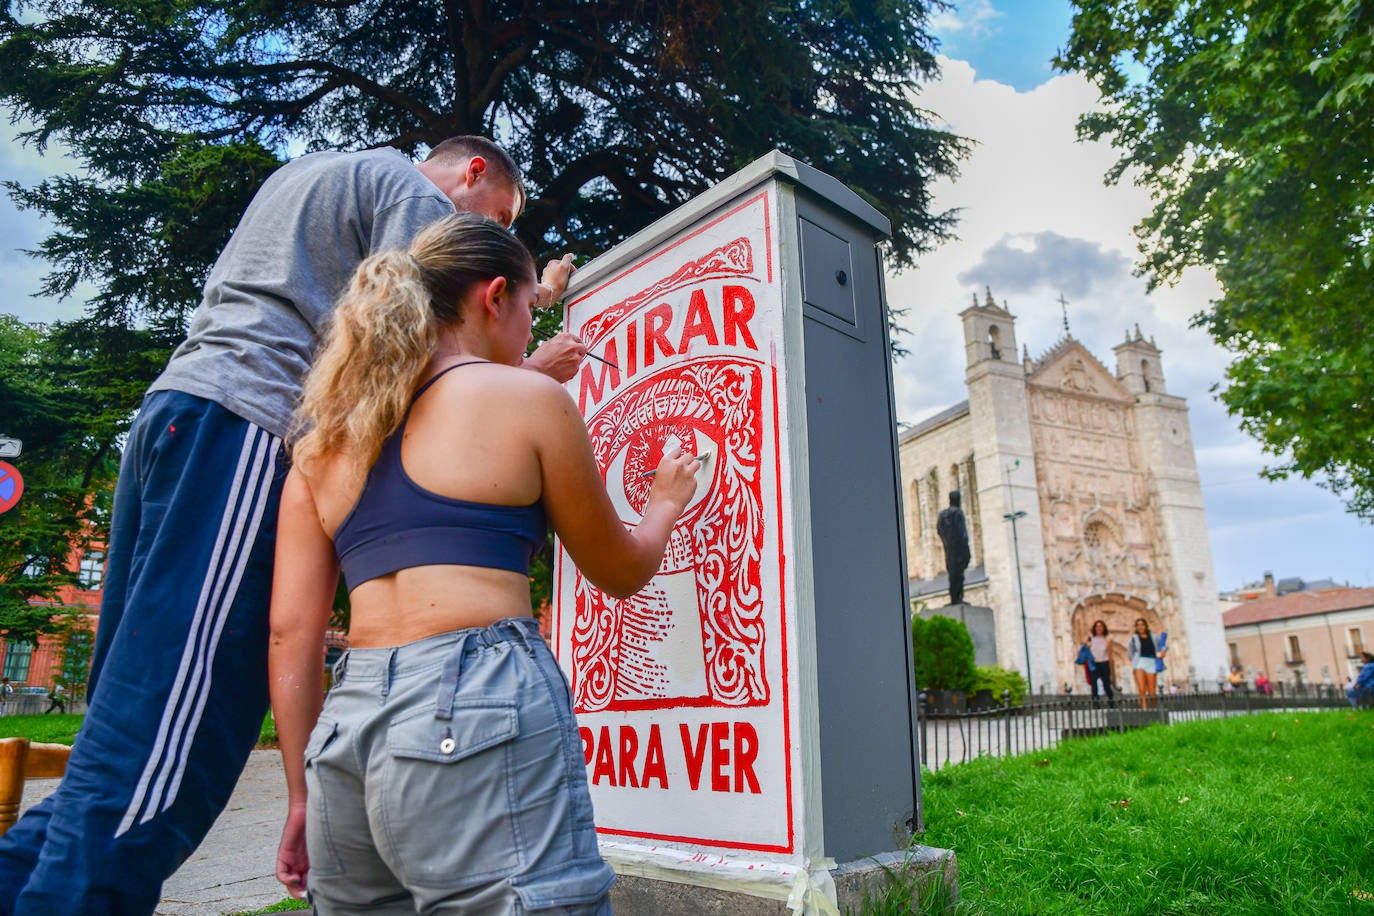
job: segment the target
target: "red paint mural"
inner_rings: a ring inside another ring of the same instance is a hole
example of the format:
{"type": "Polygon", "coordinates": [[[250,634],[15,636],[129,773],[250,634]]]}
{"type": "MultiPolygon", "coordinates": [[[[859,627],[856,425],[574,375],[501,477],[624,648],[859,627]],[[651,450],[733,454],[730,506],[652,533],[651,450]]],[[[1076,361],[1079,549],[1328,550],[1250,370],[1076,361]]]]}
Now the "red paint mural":
{"type": "Polygon", "coordinates": [[[651,472],[669,447],[703,456],[696,495],[673,529],[664,561],[649,585],[631,598],[618,601],[593,587],[559,551],[553,609],[556,652],[571,682],[598,827],[603,834],[786,854],[795,850],[792,720],[785,577],[784,462],[779,437],[786,406],[779,403],[782,299],[771,216],[775,199],[765,190],[640,253],[629,265],[569,299],[566,323],[602,361],[588,360],[568,387],[581,408],[608,492],[627,527],[639,522],[650,494],[651,472]]]}

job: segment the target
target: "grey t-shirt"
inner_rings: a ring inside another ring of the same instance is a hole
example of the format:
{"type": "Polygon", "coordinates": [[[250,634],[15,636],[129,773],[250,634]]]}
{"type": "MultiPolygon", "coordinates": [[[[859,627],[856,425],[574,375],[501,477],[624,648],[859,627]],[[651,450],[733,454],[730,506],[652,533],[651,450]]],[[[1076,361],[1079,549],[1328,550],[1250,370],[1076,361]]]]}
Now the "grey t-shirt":
{"type": "Polygon", "coordinates": [[[360,261],[376,252],[407,247],[419,230],[432,221],[455,211],[451,202],[397,149],[380,149],[357,153],[312,153],[284,165],[269,177],[252,201],[209,275],[201,304],[191,319],[188,335],[149,390],[177,390],[211,400],[277,436],[285,437],[320,331],[360,261]]]}

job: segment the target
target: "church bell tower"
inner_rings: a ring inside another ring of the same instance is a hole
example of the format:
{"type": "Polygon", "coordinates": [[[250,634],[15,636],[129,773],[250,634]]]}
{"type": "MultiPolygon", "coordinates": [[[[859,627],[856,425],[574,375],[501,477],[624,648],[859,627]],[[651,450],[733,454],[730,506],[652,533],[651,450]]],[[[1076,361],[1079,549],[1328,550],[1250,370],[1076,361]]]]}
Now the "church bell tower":
{"type": "Polygon", "coordinates": [[[1186,656],[1192,664],[1191,679],[1209,681],[1223,676],[1228,662],[1221,620],[1216,610],[1216,585],[1203,499],[1185,399],[1166,393],[1160,349],[1136,327],[1114,350],[1117,358],[1117,377],[1135,399],[1134,413],[1142,469],[1146,472],[1169,557],[1173,557],[1174,587],[1183,631],[1187,634],[1186,656]]]}
{"type": "Polygon", "coordinates": [[[1029,646],[1032,690],[1054,677],[1053,641],[1045,567],[1045,548],[1032,437],[1026,368],[1017,358],[1014,314],[997,304],[988,288],[981,304],[975,293],[973,304],[959,314],[963,322],[967,360],[966,377],[975,453],[979,519],[984,536],[984,564],[989,582],[989,602],[995,611],[999,665],[1023,672],[1027,671],[1026,653],[1029,646]],[[1021,602],[1024,593],[1025,627],[1023,632],[1021,602]],[[1017,563],[1019,557],[1022,575],[1018,586],[1017,563]],[[1014,535],[1009,515],[1016,515],[1014,535]]]}

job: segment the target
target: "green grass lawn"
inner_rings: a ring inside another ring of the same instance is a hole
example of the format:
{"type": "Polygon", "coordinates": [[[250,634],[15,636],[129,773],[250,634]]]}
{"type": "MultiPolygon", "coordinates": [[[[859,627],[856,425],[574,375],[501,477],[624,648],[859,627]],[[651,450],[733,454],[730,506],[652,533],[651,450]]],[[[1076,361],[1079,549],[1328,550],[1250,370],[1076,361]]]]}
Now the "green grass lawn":
{"type": "Polygon", "coordinates": [[[298,900],[288,897],[266,908],[235,915],[239,916],[265,916],[265,914],[290,911],[307,910],[311,908],[307,900],[298,900]]]}
{"type": "Polygon", "coordinates": [[[27,737],[33,742],[71,745],[84,719],[82,714],[57,714],[39,715],[22,715],[0,716],[0,737],[27,737]]]}
{"type": "Polygon", "coordinates": [[[275,746],[277,742],[278,737],[273,716],[270,709],[266,716],[260,731],[259,742],[259,746],[275,746]]]}
{"type": "MultiPolygon", "coordinates": [[[[0,737],[28,737],[34,742],[57,743],[71,745],[85,715],[75,714],[54,714],[52,715],[0,716],[0,737]]],[[[260,730],[259,745],[272,747],[278,739],[274,721],[269,711],[260,730]]]]}
{"type": "Polygon", "coordinates": [[[983,759],[922,775],[926,831],[919,842],[956,852],[963,913],[992,914],[1374,914],[1374,711],[1246,715],[1067,742],[1058,748],[1009,759],[983,759]]]}
{"type": "MultiPolygon", "coordinates": [[[[920,842],[956,851],[963,914],[1374,914],[1374,711],[1243,715],[1071,741],[1055,749],[1008,759],[986,758],[923,775],[926,832],[920,842]]],[[[82,720],[78,715],[0,716],[0,735],[70,744],[82,720]]],[[[262,731],[265,742],[276,737],[269,718],[262,731]]],[[[875,905],[865,913],[896,913],[900,910],[875,905]]]]}

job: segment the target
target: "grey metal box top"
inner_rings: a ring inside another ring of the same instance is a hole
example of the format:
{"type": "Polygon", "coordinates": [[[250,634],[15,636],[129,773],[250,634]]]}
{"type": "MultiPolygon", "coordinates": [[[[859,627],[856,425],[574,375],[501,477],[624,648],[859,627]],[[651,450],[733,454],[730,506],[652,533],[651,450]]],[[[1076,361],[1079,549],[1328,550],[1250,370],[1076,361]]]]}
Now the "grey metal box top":
{"type": "Polygon", "coordinates": [[[746,192],[752,188],[774,178],[804,189],[827,204],[855,218],[873,231],[875,243],[891,236],[891,223],[885,216],[837,179],[778,150],[774,150],[602,254],[574,274],[568,288],[567,297],[572,299],[585,287],[605,278],[645,251],[676,235],[686,226],[698,221],[702,216],[746,192]]]}

